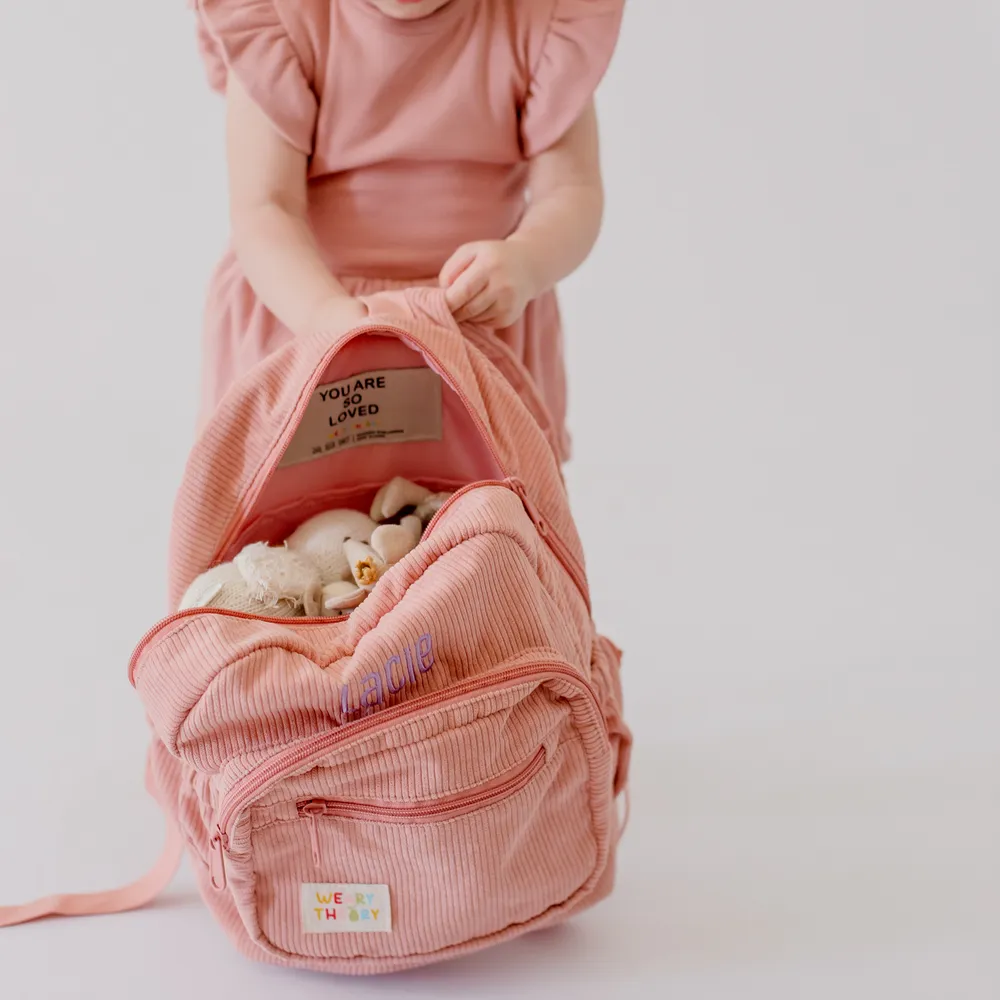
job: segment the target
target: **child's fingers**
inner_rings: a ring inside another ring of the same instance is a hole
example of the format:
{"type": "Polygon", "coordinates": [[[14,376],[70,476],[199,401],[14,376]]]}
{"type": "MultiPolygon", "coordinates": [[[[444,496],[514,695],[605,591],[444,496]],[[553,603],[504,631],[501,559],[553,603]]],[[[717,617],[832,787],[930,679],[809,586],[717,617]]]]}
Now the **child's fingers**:
{"type": "Polygon", "coordinates": [[[480,324],[496,328],[499,328],[506,324],[501,323],[503,315],[497,303],[493,303],[487,310],[475,317],[475,321],[480,324]]]}
{"type": "Polygon", "coordinates": [[[468,267],[454,283],[446,291],[446,299],[449,309],[455,314],[466,307],[489,286],[489,274],[482,268],[474,264],[468,267]]]}
{"type": "Polygon", "coordinates": [[[496,297],[491,288],[488,286],[475,296],[465,305],[454,312],[454,318],[459,322],[478,320],[495,306],[496,297]]]}
{"type": "Polygon", "coordinates": [[[475,261],[477,254],[476,244],[465,244],[457,249],[444,265],[439,273],[439,281],[442,287],[450,288],[463,272],[475,261]]]}

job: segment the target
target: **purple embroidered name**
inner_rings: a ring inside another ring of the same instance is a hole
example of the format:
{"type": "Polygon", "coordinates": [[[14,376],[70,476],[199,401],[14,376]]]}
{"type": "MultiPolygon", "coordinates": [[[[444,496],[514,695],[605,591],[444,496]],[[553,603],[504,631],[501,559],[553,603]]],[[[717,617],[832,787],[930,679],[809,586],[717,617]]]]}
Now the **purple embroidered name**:
{"type": "Polygon", "coordinates": [[[362,689],[358,703],[352,706],[350,687],[346,684],[341,687],[341,707],[344,717],[376,710],[383,707],[389,695],[394,695],[417,683],[420,675],[428,673],[433,667],[435,662],[432,636],[427,633],[418,638],[415,644],[392,656],[386,661],[380,671],[369,673],[361,679],[362,689]]]}

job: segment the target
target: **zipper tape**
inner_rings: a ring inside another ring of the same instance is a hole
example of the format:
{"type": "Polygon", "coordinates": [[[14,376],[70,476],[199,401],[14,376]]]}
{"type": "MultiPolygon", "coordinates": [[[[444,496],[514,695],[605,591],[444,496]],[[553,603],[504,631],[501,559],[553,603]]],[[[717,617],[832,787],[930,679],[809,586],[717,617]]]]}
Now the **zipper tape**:
{"type": "MultiPolygon", "coordinates": [[[[436,528],[441,518],[460,498],[477,489],[492,487],[502,487],[510,490],[519,496],[538,533],[571,578],[590,612],[591,606],[585,571],[572,556],[559,537],[553,533],[528,497],[524,484],[515,477],[502,480],[483,480],[468,484],[454,493],[437,512],[427,526],[421,540],[425,542],[436,528]]],[[[147,631],[137,643],[130,659],[129,670],[129,681],[135,687],[135,670],[138,660],[147,646],[157,634],[179,621],[201,615],[213,615],[280,625],[328,625],[346,622],[350,616],[324,617],[273,618],[228,609],[206,608],[192,608],[177,612],[163,619],[147,631]]]]}

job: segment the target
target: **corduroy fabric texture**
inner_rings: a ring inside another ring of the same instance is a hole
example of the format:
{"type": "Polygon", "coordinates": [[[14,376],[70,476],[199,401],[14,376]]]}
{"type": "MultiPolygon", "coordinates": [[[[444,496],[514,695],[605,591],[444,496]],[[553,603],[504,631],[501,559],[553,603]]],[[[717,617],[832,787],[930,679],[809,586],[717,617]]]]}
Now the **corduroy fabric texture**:
{"type": "Polygon", "coordinates": [[[471,486],[445,508],[416,549],[388,571],[365,602],[348,619],[274,621],[208,609],[169,617],[143,640],[132,659],[131,674],[154,731],[148,771],[155,796],[183,833],[207,903],[242,953],[277,964],[349,974],[388,972],[451,957],[563,919],[610,892],[619,827],[615,798],[625,787],[631,739],[622,718],[619,651],[592,624],[581,544],[572,519],[545,411],[525,375],[525,400],[514,386],[523,373],[481,330],[459,331],[437,291],[422,289],[373,297],[369,327],[291,342],[232,387],[192,452],[176,504],[170,555],[170,596],[174,605],[194,577],[220,560],[259,510],[257,504],[321,376],[355,337],[397,337],[440,374],[496,457],[501,479],[471,486]],[[300,889],[309,883],[387,885],[392,901],[391,933],[320,933],[303,918],[300,889]]]}

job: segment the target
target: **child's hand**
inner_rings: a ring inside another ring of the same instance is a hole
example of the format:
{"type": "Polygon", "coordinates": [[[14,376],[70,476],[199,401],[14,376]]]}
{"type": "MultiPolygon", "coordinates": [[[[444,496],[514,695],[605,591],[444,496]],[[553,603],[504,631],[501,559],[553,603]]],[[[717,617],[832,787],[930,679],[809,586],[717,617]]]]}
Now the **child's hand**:
{"type": "Polygon", "coordinates": [[[458,322],[472,321],[501,329],[512,325],[520,319],[528,303],[539,294],[526,249],[514,240],[469,243],[459,248],[446,263],[440,274],[441,285],[446,289],[447,304],[458,322]]]}

